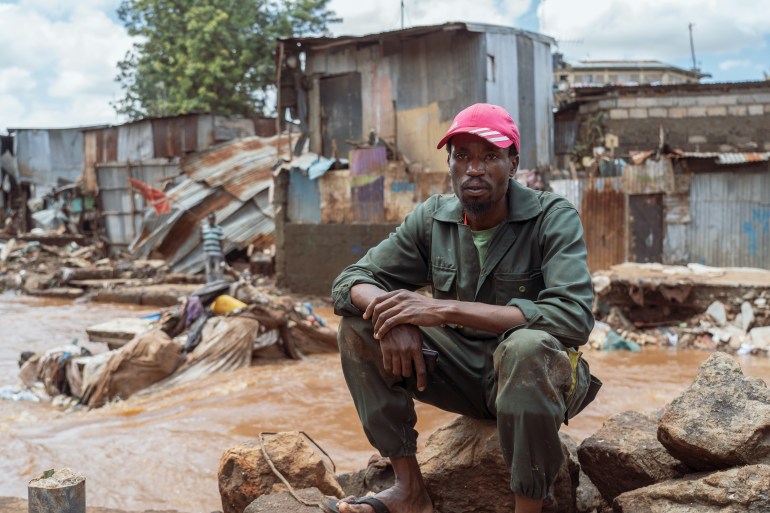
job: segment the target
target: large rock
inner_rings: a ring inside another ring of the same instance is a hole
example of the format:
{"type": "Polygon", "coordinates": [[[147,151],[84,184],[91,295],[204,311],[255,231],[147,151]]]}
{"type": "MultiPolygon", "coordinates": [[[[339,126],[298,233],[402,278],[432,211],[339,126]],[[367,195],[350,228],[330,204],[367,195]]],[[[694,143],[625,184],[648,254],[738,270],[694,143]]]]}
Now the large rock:
{"type": "Polygon", "coordinates": [[[762,464],[735,468],[709,474],[692,474],[684,478],[668,481],[625,493],[617,497],[614,504],[615,511],[621,513],[702,513],[723,512],[727,513],[748,512],[770,512],[770,466],[762,464]]]}
{"type": "MultiPolygon", "coordinates": [[[[242,513],[247,506],[262,495],[288,491],[272,470],[263,455],[258,441],[248,442],[227,450],[221,458],[218,472],[219,488],[222,501],[223,513],[242,513]]],[[[298,432],[286,432],[264,437],[265,448],[273,464],[295,490],[315,487],[323,494],[343,498],[343,493],[334,475],[333,471],[321,457],[315,452],[305,436],[298,432]]]]}
{"type": "Polygon", "coordinates": [[[762,379],[744,376],[738,363],[727,354],[719,352],[713,354],[701,365],[698,376],[692,385],[666,407],[658,428],[658,438],[670,453],[694,469],[708,471],[755,463],[770,463],[770,391],[762,379]]]}
{"type": "Polygon", "coordinates": [[[577,513],[601,513],[605,511],[611,512],[611,506],[604,499],[599,491],[587,475],[581,470],[579,474],[579,482],[576,493],[576,509],[577,513]]]}
{"type": "MultiPolygon", "coordinates": [[[[449,424],[440,428],[431,435],[426,444],[425,450],[417,455],[428,491],[434,503],[434,508],[443,513],[470,513],[474,512],[497,513],[509,513],[514,510],[515,498],[510,488],[510,475],[503,459],[495,421],[479,420],[466,417],[460,417],[449,424]]],[[[570,462],[569,449],[563,443],[562,447],[566,458],[554,484],[553,498],[546,501],[543,512],[574,512],[578,469],[574,461],[570,462]]]]}
{"type": "Polygon", "coordinates": [[[309,489],[295,490],[295,492],[299,498],[312,505],[305,504],[299,501],[288,492],[284,492],[275,494],[263,495],[258,498],[249,505],[242,513],[319,513],[318,505],[325,496],[316,488],[307,488],[309,489]]]}
{"type": "Polygon", "coordinates": [[[657,439],[659,413],[627,411],[611,416],[595,434],[585,439],[578,449],[579,460],[582,469],[596,486],[605,500],[610,504],[618,494],[666,480],[683,476],[690,470],[680,461],[670,455],[657,439]]]}
{"type": "Polygon", "coordinates": [[[353,472],[336,475],[338,481],[346,496],[351,495],[358,497],[366,495],[370,493],[377,493],[391,487],[395,484],[395,473],[389,458],[373,455],[369,460],[366,468],[353,472]]]}

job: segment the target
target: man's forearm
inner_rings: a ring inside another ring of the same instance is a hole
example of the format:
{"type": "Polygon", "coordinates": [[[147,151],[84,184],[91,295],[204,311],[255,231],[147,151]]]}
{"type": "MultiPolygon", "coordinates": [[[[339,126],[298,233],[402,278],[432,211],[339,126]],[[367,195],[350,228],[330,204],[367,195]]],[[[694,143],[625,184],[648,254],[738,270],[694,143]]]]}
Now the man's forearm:
{"type": "MultiPolygon", "coordinates": [[[[392,312],[408,310],[408,323],[418,326],[436,326],[440,324],[454,324],[500,334],[511,328],[525,324],[526,320],[521,310],[514,306],[501,306],[482,303],[435,299],[401,291],[405,296],[396,295],[390,299],[380,298],[378,310],[383,311],[383,307],[392,312]]],[[[383,295],[392,296],[398,291],[389,293],[374,284],[362,284],[351,286],[350,297],[354,305],[361,310],[366,310],[375,299],[383,295]]],[[[377,318],[376,311],[372,311],[377,318]]]]}
{"type": "Polygon", "coordinates": [[[381,288],[369,283],[359,283],[350,288],[350,297],[353,304],[361,310],[366,310],[366,309],[373,299],[387,292],[381,288]]]}
{"type": "Polygon", "coordinates": [[[442,317],[449,323],[500,334],[511,328],[525,324],[526,320],[520,309],[514,306],[501,306],[482,303],[457,301],[453,300],[436,300],[440,304],[439,308],[442,313],[442,317]]]}

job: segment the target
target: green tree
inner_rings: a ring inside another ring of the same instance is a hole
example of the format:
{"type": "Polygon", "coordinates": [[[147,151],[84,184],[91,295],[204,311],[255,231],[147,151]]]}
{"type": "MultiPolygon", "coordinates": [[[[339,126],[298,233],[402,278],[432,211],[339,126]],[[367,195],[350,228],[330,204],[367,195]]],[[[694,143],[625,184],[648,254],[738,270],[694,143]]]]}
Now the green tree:
{"type": "Polygon", "coordinates": [[[112,104],[116,111],[133,119],[148,116],[160,116],[194,112],[214,112],[219,114],[247,116],[262,112],[265,104],[266,91],[273,85],[275,78],[275,39],[280,37],[329,35],[329,24],[340,21],[328,7],[329,0],[123,0],[118,10],[118,16],[137,41],[118,66],[119,72],[116,78],[124,92],[124,97],[112,104]]]}

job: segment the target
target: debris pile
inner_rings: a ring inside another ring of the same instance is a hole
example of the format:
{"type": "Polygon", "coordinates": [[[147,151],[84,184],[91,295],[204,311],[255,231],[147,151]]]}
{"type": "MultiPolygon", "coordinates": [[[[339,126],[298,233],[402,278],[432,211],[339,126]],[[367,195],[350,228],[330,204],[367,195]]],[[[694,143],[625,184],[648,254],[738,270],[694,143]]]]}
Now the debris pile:
{"type": "Polygon", "coordinates": [[[626,263],[594,274],[593,280],[596,296],[595,313],[598,321],[588,343],[595,349],[625,349],[634,351],[645,345],[672,346],[712,351],[717,350],[739,355],[748,354],[767,355],[770,348],[770,271],[757,269],[708,267],[696,264],[685,266],[666,266],[659,264],[638,264],[626,263]]]}
{"type": "Polygon", "coordinates": [[[168,274],[163,260],[137,260],[126,257],[107,257],[104,244],[91,244],[83,236],[51,232],[27,234],[4,240],[0,237],[0,291],[16,290],[29,295],[75,299],[97,290],[135,283],[162,283],[169,277],[172,281],[176,278],[168,274]]]}
{"type": "Polygon", "coordinates": [[[255,285],[260,280],[244,277],[236,282],[220,281],[201,286],[174,305],[139,319],[116,319],[86,329],[91,342],[105,342],[110,350],[95,355],[75,343],[36,354],[25,353],[20,360],[22,383],[39,399],[52,399],[64,408],[97,407],[141,393],[147,393],[216,373],[250,366],[259,360],[280,359],[302,359],[308,354],[337,351],[336,333],[313,309],[311,305],[280,294],[273,288],[255,285]]]}

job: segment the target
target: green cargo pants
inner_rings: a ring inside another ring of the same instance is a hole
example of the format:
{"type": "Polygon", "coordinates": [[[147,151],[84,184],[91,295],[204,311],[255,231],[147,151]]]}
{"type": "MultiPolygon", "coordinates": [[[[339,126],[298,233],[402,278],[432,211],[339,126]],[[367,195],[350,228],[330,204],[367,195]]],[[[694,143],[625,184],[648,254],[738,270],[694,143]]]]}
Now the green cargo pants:
{"type": "Polygon", "coordinates": [[[398,379],[384,371],[378,340],[374,339],[372,321],[354,317],[342,317],[338,336],[343,372],[369,442],[385,457],[401,457],[415,455],[417,438],[414,399],[436,406],[444,410],[480,419],[496,419],[502,452],[511,475],[511,488],[514,493],[536,499],[546,498],[564,458],[558,433],[560,425],[579,411],[588,390],[590,376],[587,364],[574,349],[568,349],[552,336],[544,331],[523,329],[514,331],[500,342],[497,337],[482,339],[466,338],[455,329],[444,327],[420,328],[424,335],[424,347],[439,351],[438,367],[428,377],[428,384],[424,392],[417,391],[415,378],[398,379]]]}

